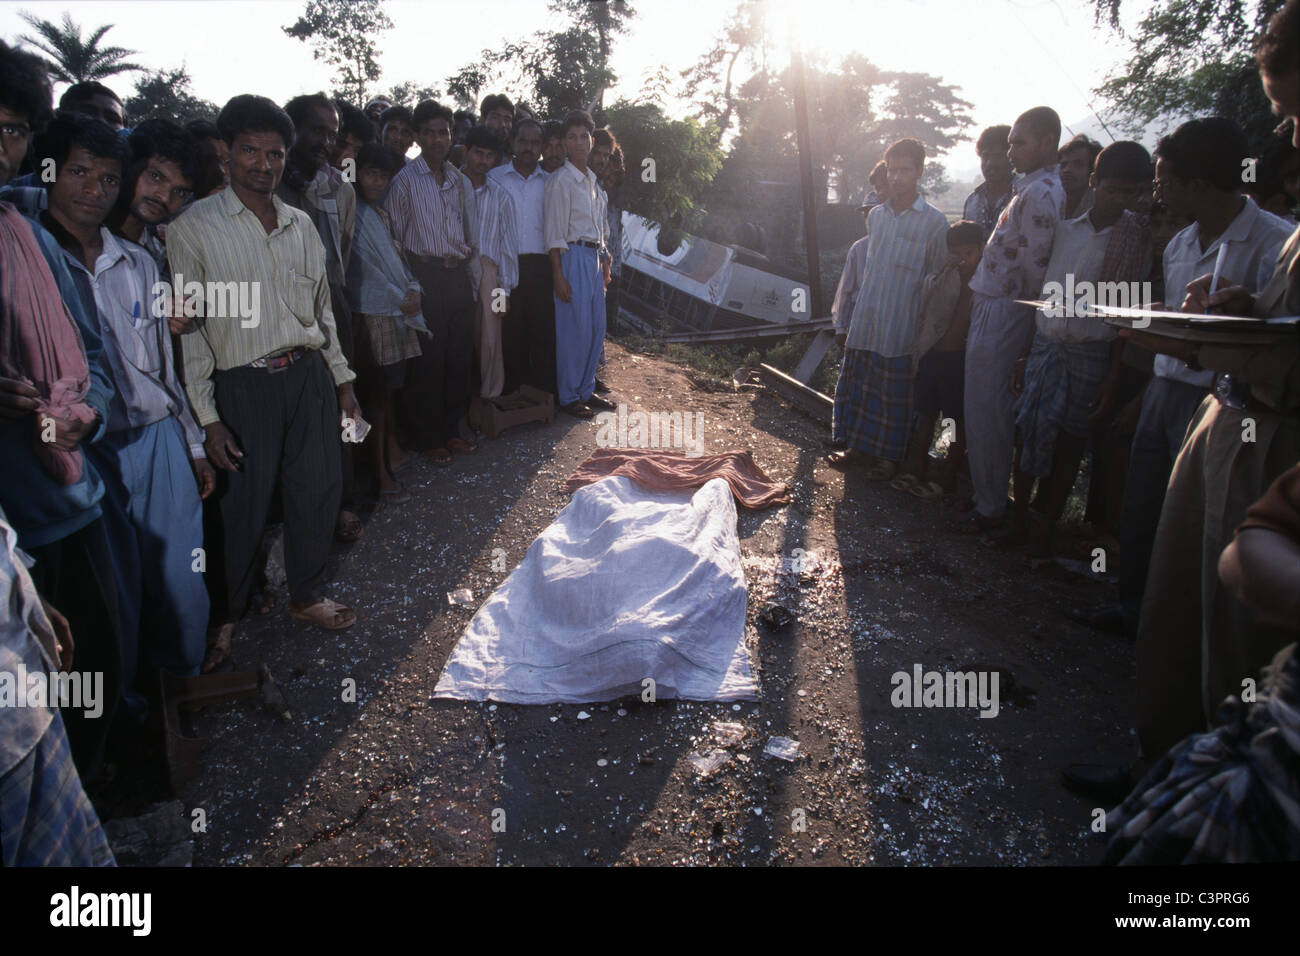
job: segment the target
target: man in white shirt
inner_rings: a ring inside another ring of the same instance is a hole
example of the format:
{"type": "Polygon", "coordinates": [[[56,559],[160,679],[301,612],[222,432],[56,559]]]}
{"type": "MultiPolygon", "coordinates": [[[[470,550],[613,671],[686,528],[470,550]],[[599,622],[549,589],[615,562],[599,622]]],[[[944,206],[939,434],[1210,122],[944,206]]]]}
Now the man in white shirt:
{"type": "Polygon", "coordinates": [[[605,334],[605,286],[608,282],[607,221],[605,197],[596,176],[587,166],[595,125],[588,113],[576,109],[567,115],[563,124],[567,161],[547,180],[544,205],[544,226],[555,292],[557,371],[557,400],[561,409],[578,418],[590,419],[595,415],[590,405],[613,409],[613,404],[594,395],[595,375],[605,334]]]}
{"type": "Polygon", "coordinates": [[[470,273],[475,279],[477,304],[476,327],[480,375],[480,397],[494,398],[503,394],[504,372],[502,348],[502,318],[508,297],[518,282],[517,232],[512,195],[497,182],[489,182],[487,172],[496,166],[503,153],[502,143],[496,132],[485,126],[472,128],[466,136],[464,172],[473,186],[478,225],[470,273]]]}
{"type": "Polygon", "coordinates": [[[556,393],[554,288],[544,229],[544,203],[547,174],[540,165],[544,130],[536,120],[522,119],[513,128],[511,162],[497,166],[488,173],[488,178],[510,194],[514,205],[519,273],[516,287],[509,299],[501,330],[505,393],[513,392],[524,383],[552,394],[556,393]]]}

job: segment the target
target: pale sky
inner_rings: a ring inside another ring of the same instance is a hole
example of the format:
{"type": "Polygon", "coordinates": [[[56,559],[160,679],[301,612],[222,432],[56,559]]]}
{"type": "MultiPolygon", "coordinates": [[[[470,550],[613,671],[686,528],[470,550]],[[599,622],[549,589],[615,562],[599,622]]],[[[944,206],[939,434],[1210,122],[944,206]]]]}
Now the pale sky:
{"type": "MultiPolygon", "coordinates": [[[[972,138],[986,125],[1010,121],[1027,107],[1052,105],[1069,126],[1092,117],[1091,91],[1124,56],[1126,44],[1108,31],[1093,29],[1093,5],[1085,0],[891,0],[887,4],[856,0],[773,0],[780,10],[794,9],[806,52],[826,54],[832,62],[856,50],[883,69],[929,72],[960,88],[960,95],[974,104],[972,138]],[[1015,55],[1028,46],[1030,56],[1015,55]]],[[[17,13],[22,9],[58,23],[66,10],[85,31],[107,22],[115,25],[103,42],[141,51],[135,60],[152,69],[188,67],[195,94],[219,104],[237,93],[259,92],[281,103],[297,93],[329,88],[332,70],[312,57],[310,46],[285,35],[280,28],[293,22],[306,4],[301,0],[125,0],[78,2],[0,0],[0,35],[10,42],[29,30],[17,13]]],[[[554,21],[544,0],[387,0],[386,9],[397,27],[380,39],[381,89],[406,80],[442,89],[445,78],[487,48],[525,37],[554,21]]],[[[633,0],[637,15],[613,49],[613,67],[622,79],[607,100],[638,97],[644,77],[662,65],[678,70],[690,66],[711,44],[733,6],[732,0],[633,0]]],[[[967,179],[979,170],[972,143],[967,141],[943,157],[952,176],[967,179]]],[[[134,90],[131,74],[108,80],[124,99],[134,90]]],[[[1126,23],[1135,22],[1148,2],[1126,0],[1126,23]]],[[[1108,142],[1093,120],[1085,130],[1108,142]]],[[[772,56],[789,57],[783,44],[772,56]]]]}

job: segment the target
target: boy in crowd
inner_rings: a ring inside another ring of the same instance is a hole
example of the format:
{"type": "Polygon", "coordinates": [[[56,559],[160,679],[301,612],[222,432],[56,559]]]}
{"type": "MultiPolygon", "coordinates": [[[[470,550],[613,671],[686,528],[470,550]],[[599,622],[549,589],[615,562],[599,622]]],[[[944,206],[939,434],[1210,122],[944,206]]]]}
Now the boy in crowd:
{"type": "MultiPolygon", "coordinates": [[[[864,235],[853,243],[848,252],[832,305],[832,310],[837,344],[842,348],[847,336],[857,295],[861,287],[868,245],[868,236],[864,235]]],[[[862,215],[865,229],[871,209],[888,199],[888,166],[882,159],[872,170],[868,177],[871,188],[866,199],[859,209],[862,215]]]]}
{"type": "Polygon", "coordinates": [[[122,101],[115,92],[103,84],[92,80],[73,83],[62,95],[59,102],[59,112],[74,112],[102,121],[116,132],[126,127],[126,118],[122,101]]]}
{"type": "Polygon", "coordinates": [[[547,174],[540,165],[543,142],[543,127],[537,121],[525,118],[517,121],[513,129],[511,162],[495,167],[487,176],[511,194],[515,211],[519,278],[502,322],[502,344],[504,375],[504,392],[511,393],[525,383],[552,394],[556,392],[554,292],[544,230],[544,202],[547,174]]]}
{"type": "Polygon", "coordinates": [[[114,564],[122,631],[124,701],[135,718],[143,720],[147,706],[139,691],[153,691],[158,667],[184,677],[196,675],[204,654],[209,602],[202,577],[192,571],[193,552],[204,545],[200,499],[213,491],[216,476],[206,459],[203,434],[193,416],[177,373],[168,326],[160,307],[167,303],[154,293],[160,275],[155,261],[143,248],[117,238],[103,224],[119,189],[101,188],[86,171],[95,168],[120,184],[123,164],[119,139],[95,121],[70,116],[54,120],[42,141],[42,157],[54,158],[61,172],[48,186],[49,214],[65,236],[64,251],[69,269],[93,290],[108,367],[116,388],[103,439],[88,448],[88,454],[105,483],[104,520],[114,564]],[[135,688],[137,660],[148,662],[139,689],[135,688]]]}
{"type": "Polygon", "coordinates": [[[595,415],[591,407],[614,408],[607,400],[594,395],[595,374],[605,336],[605,298],[608,220],[604,193],[588,163],[595,126],[589,114],[575,109],[566,116],[563,125],[566,161],[546,182],[544,213],[546,241],[551,261],[555,300],[557,371],[557,400],[562,410],[578,418],[589,419],[595,415]]]}
{"type": "Polygon", "coordinates": [[[912,353],[916,363],[914,399],[918,418],[901,474],[891,482],[891,486],[927,501],[956,493],[958,472],[964,455],[963,401],[965,345],[970,323],[971,291],[968,285],[983,252],[984,236],[980,224],[963,219],[948,228],[946,239],[948,258],[940,272],[927,276],[923,287],[920,324],[912,353]],[[940,416],[954,421],[955,431],[950,437],[944,466],[939,481],[927,480],[928,451],[940,416]]]}
{"type": "MultiPolygon", "coordinates": [[[[18,332],[0,347],[0,505],[17,534],[17,545],[32,558],[31,576],[44,599],[66,611],[67,625],[76,636],[75,653],[69,641],[59,663],[86,673],[104,673],[104,708],[98,718],[87,718],[82,709],[69,709],[64,719],[74,759],[83,779],[91,782],[98,772],[121,686],[120,628],[113,565],[100,508],[105,485],[83,450],[102,438],[115,392],[108,374],[93,296],[75,285],[58,240],[33,218],[24,217],[0,190],[0,250],[7,267],[0,303],[4,324],[18,332]],[[56,395],[54,384],[69,378],[79,384],[56,395]]],[[[11,180],[29,150],[33,129],[41,129],[51,115],[51,92],[41,60],[0,42],[0,187],[11,180]]],[[[19,748],[0,748],[1,799],[7,828],[15,802],[27,809],[26,792],[12,798],[14,782],[31,781],[32,807],[39,818],[47,818],[47,799],[73,799],[69,773],[58,732],[45,730],[28,753],[47,754],[46,771],[23,762],[27,759],[19,748]],[[43,785],[58,784],[54,795],[43,785]]],[[[124,152],[125,144],[106,126],[96,121],[92,142],[110,142],[124,152]]]]}
{"type": "Polygon", "coordinates": [[[861,292],[857,296],[835,398],[832,441],[844,440],[849,447],[832,452],[826,459],[837,468],[865,459],[870,480],[891,480],[904,453],[911,419],[912,351],[916,337],[923,276],[939,271],[946,257],[947,218],[921,196],[917,188],[923,169],[926,148],[916,139],[900,139],[887,148],[890,200],[868,213],[869,241],[861,292]]]}
{"type": "Polygon", "coordinates": [[[192,197],[194,184],[199,175],[199,146],[195,136],[169,120],[146,120],[132,130],[128,138],[132,159],[125,172],[124,184],[117,204],[110,213],[106,224],[114,234],[146,249],[162,274],[167,275],[166,253],[160,227],[175,217],[192,197]]]}
{"type": "Polygon", "coordinates": [[[504,366],[502,346],[502,323],[508,297],[518,283],[518,265],[516,217],[511,193],[497,182],[488,180],[488,172],[499,164],[503,149],[497,133],[484,125],[470,131],[466,138],[465,172],[474,188],[478,229],[471,266],[477,296],[476,337],[480,376],[480,395],[486,399],[501,396],[504,384],[504,366]]]}
{"type": "Polygon", "coordinates": [[[976,148],[984,181],[973,190],[966,200],[963,209],[963,219],[974,221],[979,224],[987,241],[999,219],[1003,210],[1011,200],[1014,174],[1008,155],[1008,139],[1012,127],[1004,125],[995,125],[984,130],[978,138],[976,148]]]}
{"type": "Polygon", "coordinates": [[[391,106],[380,115],[380,142],[405,161],[406,155],[416,140],[415,123],[412,112],[404,106],[391,106]]]}
{"type": "Polygon", "coordinates": [[[1117,142],[1100,152],[1089,182],[1094,198],[1088,213],[1061,222],[1056,231],[1042,295],[1054,308],[1035,311],[1036,333],[1029,348],[1016,362],[1010,390],[1017,395],[1016,422],[1019,434],[1014,470],[1014,504],[1008,529],[986,542],[1000,547],[1029,538],[1031,560],[1050,558],[1052,531],[1072,490],[1086,443],[1090,414],[1099,395],[1111,388],[1121,372],[1120,356],[1125,343],[1099,318],[1087,314],[1087,302],[1112,305],[1091,294],[1064,302],[1066,288],[1096,290],[1119,282],[1131,289],[1146,271],[1150,245],[1147,230],[1128,207],[1140,191],[1151,189],[1151,156],[1136,142],[1117,142]],[[1034,527],[1030,528],[1030,491],[1037,477],[1039,486],[1034,527]]]}
{"type": "Polygon", "coordinates": [[[398,415],[411,449],[422,453],[437,466],[450,465],[453,454],[476,453],[478,445],[460,436],[460,424],[466,413],[471,393],[474,332],[474,299],[469,263],[477,230],[472,187],[468,179],[447,161],[451,145],[452,112],[433,100],[419,103],[414,116],[421,153],[393,178],[384,204],[392,229],[423,292],[422,310],[431,338],[419,357],[411,359],[406,380],[398,399],[398,415]]]}
{"type": "Polygon", "coordinates": [[[1078,134],[1058,149],[1058,165],[1061,184],[1066,197],[1063,219],[1074,219],[1087,212],[1093,202],[1093,190],[1090,186],[1090,179],[1096,159],[1102,148],[1101,144],[1082,134],[1078,134]]]}
{"type": "Polygon", "coordinates": [[[1012,185],[1014,195],[998,220],[970,285],[973,291],[971,328],[967,343],[964,404],[968,455],[975,502],[973,513],[952,528],[959,533],[988,532],[1003,521],[1014,438],[1013,397],[1007,388],[1014,363],[1033,339],[1033,308],[1016,302],[1039,294],[1065,198],[1055,167],[1060,131],[1059,116],[1049,107],[1036,107],[1019,116],[1008,135],[1008,159],[1022,178],[1012,185]]]}
{"type": "Polygon", "coordinates": [[[397,442],[393,410],[393,394],[404,385],[408,361],[422,354],[417,332],[429,336],[421,314],[421,287],[402,259],[400,248],[392,237],[388,217],[380,202],[393,178],[403,166],[396,156],[378,143],[366,143],[357,154],[357,204],[354,243],[348,270],[348,295],[356,315],[357,388],[359,399],[368,412],[374,433],[367,439],[381,501],[396,504],[410,500],[395,476],[407,459],[397,442]]]}

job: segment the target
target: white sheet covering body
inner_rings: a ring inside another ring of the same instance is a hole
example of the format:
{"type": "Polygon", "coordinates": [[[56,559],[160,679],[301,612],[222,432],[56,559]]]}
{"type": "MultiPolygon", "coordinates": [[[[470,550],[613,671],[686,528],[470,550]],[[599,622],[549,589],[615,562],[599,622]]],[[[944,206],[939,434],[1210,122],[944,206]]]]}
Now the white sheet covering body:
{"type": "Polygon", "coordinates": [[[648,491],[624,477],[609,477],[577,491],[570,503],[531,545],[521,563],[481,607],[454,648],[434,691],[436,697],[521,703],[587,703],[641,694],[645,677],[655,680],[655,697],[701,700],[756,700],[757,689],[744,641],[747,592],[737,539],[735,505],[727,482],[715,478],[693,493],[648,491]]]}

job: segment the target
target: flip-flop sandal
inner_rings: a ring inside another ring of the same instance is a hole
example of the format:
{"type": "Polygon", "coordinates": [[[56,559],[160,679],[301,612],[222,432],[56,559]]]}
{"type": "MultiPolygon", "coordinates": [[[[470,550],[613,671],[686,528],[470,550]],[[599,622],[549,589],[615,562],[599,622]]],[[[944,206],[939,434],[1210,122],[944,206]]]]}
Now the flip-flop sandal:
{"type": "Polygon", "coordinates": [[[218,668],[225,662],[229,655],[235,628],[235,624],[226,624],[209,631],[207,649],[201,667],[201,673],[208,673],[218,668]]]}
{"type": "Polygon", "coordinates": [[[446,444],[447,449],[456,454],[473,454],[477,452],[478,448],[477,444],[458,437],[449,440],[446,444]]]}
{"type": "Polygon", "coordinates": [[[349,628],[356,622],[356,615],[347,607],[327,598],[322,599],[302,609],[290,608],[290,616],[295,619],[307,622],[326,630],[334,631],[349,628]]]}
{"type": "Polygon", "coordinates": [[[916,476],[909,473],[906,473],[894,478],[890,481],[890,487],[896,490],[907,492],[912,490],[913,487],[918,484],[919,480],[916,476]]]}
{"type": "Polygon", "coordinates": [[[823,460],[832,467],[843,469],[854,466],[859,460],[858,456],[848,449],[839,449],[828,453],[823,456],[823,460]]]}
{"type": "Polygon", "coordinates": [[[445,448],[435,448],[427,450],[423,453],[426,459],[437,466],[444,467],[452,464],[452,453],[445,448]]]}
{"type": "Polygon", "coordinates": [[[944,494],[944,490],[940,484],[934,481],[929,481],[922,483],[918,483],[907,489],[912,495],[922,500],[930,501],[942,498],[944,494]]]}
{"type": "Polygon", "coordinates": [[[404,488],[399,487],[395,489],[381,490],[379,494],[379,499],[381,503],[394,505],[408,503],[411,499],[411,494],[404,488]]]}
{"type": "Polygon", "coordinates": [[[354,514],[348,511],[340,511],[336,521],[335,536],[342,542],[353,542],[359,539],[362,535],[364,527],[359,518],[354,514]]]}
{"type": "Polygon", "coordinates": [[[895,466],[878,464],[869,470],[866,476],[868,480],[877,481],[884,481],[892,479],[895,475],[897,470],[895,466]]]}

